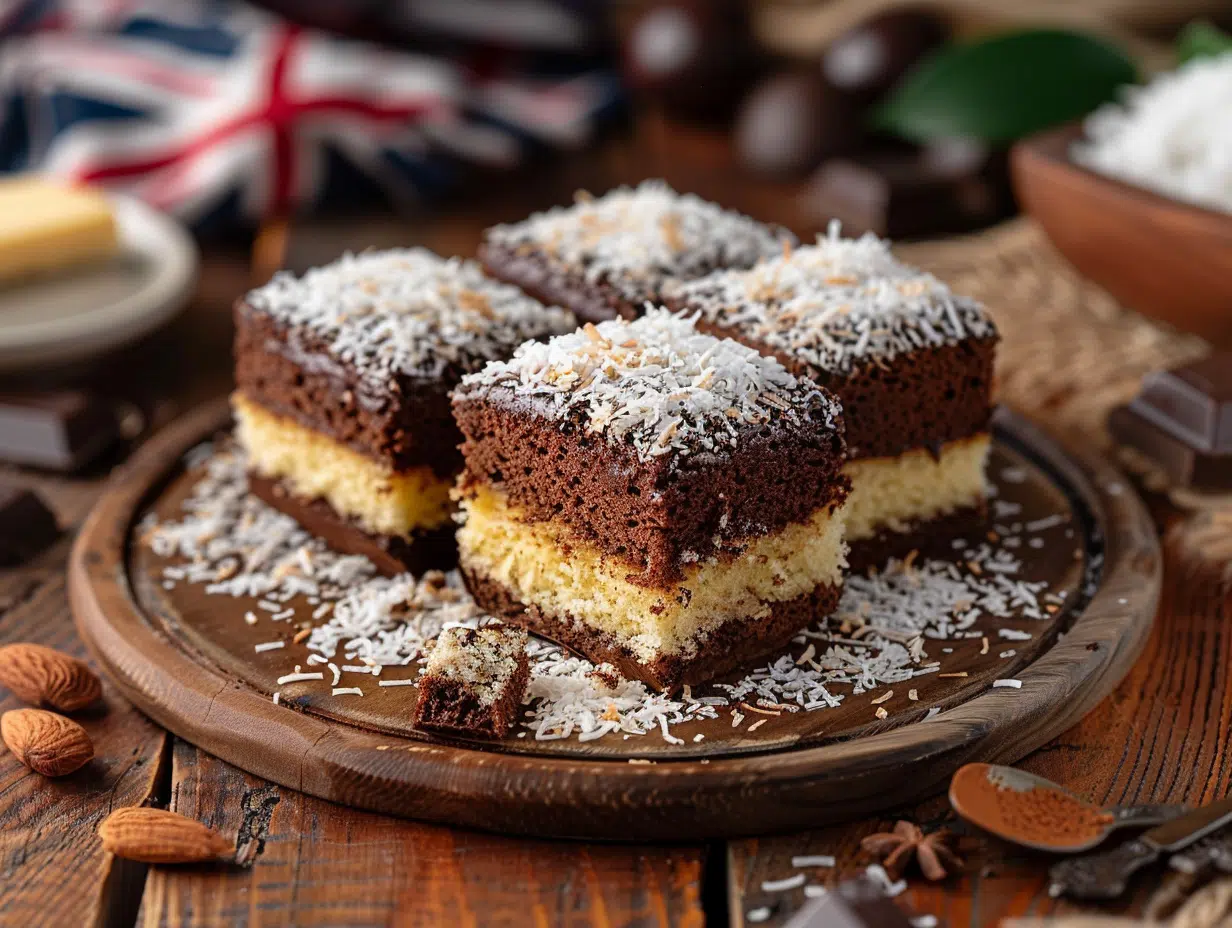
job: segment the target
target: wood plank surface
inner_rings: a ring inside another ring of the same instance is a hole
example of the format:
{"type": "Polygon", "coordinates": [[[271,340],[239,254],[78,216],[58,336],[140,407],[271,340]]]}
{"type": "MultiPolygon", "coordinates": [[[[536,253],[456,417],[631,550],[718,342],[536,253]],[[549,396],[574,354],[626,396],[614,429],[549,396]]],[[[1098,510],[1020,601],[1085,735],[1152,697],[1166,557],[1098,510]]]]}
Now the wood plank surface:
{"type": "MultiPolygon", "coordinates": [[[[109,683],[104,686],[104,704],[76,715],[94,742],[96,758],[71,776],[50,780],[26,768],[0,748],[0,926],[75,926],[129,924],[145,869],[109,859],[95,834],[98,822],[115,808],[142,804],[155,795],[168,736],[123,700],[109,683]]],[[[0,572],[0,642],[31,641],[84,657],[84,650],[74,635],[68,609],[64,569],[69,540],[66,536],[29,566],[0,572]]],[[[0,713],[24,705],[0,688],[0,713]]]]}
{"type": "MultiPolygon", "coordinates": [[[[1116,690],[1083,720],[1018,765],[1104,805],[1162,802],[1201,805],[1232,792],[1232,762],[1228,759],[1232,706],[1232,599],[1213,582],[1184,578],[1166,568],[1165,591],[1157,620],[1142,656],[1116,690]]],[[[729,885],[732,925],[745,925],[750,911],[769,906],[773,914],[763,925],[780,926],[805,900],[803,888],[780,893],[762,891],[762,882],[786,879],[801,871],[791,865],[793,856],[826,854],[837,857],[836,868],[805,870],[810,882],[825,885],[856,875],[871,861],[859,851],[860,837],[889,829],[897,818],[909,819],[928,829],[942,824],[967,833],[961,822],[956,822],[943,796],[886,817],[786,836],[732,842],[729,849],[729,885]]],[[[950,927],[991,925],[1010,915],[1093,911],[1049,899],[1046,889],[1047,856],[1020,851],[1001,842],[968,832],[962,839],[969,851],[966,874],[934,885],[913,874],[900,901],[912,914],[933,914],[950,927]]],[[[1109,912],[1141,912],[1159,882],[1158,875],[1137,880],[1138,891],[1124,903],[1104,909],[1109,912]]]]}
{"type": "Polygon", "coordinates": [[[212,825],[241,844],[255,840],[259,849],[251,868],[157,868],[150,876],[139,924],[145,926],[257,926],[262,925],[399,926],[674,926],[700,928],[704,923],[701,904],[702,848],[642,847],[530,841],[419,824],[353,810],[266,783],[179,740],[175,743],[170,808],[212,825]]]}

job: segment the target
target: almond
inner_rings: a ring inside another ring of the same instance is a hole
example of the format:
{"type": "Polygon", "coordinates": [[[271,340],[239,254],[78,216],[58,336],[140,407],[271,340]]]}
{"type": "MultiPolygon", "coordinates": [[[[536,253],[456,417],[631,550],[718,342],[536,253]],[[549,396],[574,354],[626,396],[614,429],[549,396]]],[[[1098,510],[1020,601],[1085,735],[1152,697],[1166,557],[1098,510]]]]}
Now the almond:
{"type": "Polygon", "coordinates": [[[0,647],[0,682],[22,700],[35,705],[46,704],[66,713],[82,709],[98,700],[101,695],[101,685],[98,677],[84,662],[61,652],[40,645],[28,643],[17,643],[0,647]]]}
{"type": "Polygon", "coordinates": [[[13,754],[24,765],[45,776],[52,777],[64,776],[79,769],[93,758],[94,750],[91,740],[85,730],[74,721],[52,712],[36,709],[20,709],[7,712],[0,716],[0,736],[13,754]]]}
{"type": "Polygon", "coordinates": [[[233,846],[223,836],[201,823],[167,810],[142,807],[131,807],[116,810],[99,825],[98,832],[105,850],[124,859],[157,864],[195,863],[233,857],[233,846]]]}

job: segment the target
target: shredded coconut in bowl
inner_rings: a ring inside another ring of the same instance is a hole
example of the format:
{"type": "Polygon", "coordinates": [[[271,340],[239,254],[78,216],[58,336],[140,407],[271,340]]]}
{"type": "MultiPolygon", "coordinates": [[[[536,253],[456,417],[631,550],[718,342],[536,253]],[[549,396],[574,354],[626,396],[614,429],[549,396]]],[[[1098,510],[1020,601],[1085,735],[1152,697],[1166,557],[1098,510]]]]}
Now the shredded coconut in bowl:
{"type": "Polygon", "coordinates": [[[1232,53],[1191,61],[1174,72],[1160,75],[1146,86],[1127,88],[1122,103],[1104,105],[1089,116],[1084,124],[1085,140],[1074,144],[1071,154],[1076,162],[1098,172],[1178,200],[1232,214],[1232,53]]]}

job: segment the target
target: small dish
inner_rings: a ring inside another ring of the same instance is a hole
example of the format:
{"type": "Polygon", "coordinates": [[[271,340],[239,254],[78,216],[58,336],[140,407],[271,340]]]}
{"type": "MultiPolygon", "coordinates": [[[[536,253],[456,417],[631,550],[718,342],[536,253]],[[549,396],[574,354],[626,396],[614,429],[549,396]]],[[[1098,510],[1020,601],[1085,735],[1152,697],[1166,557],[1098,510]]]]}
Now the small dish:
{"type": "Polygon", "coordinates": [[[1232,347],[1232,215],[1177,201],[1094,172],[1071,161],[1069,147],[1083,133],[1080,126],[1072,125],[1023,140],[1014,147],[1011,157],[1013,182],[1021,207],[1038,222],[1054,245],[1080,272],[1109,291],[1120,302],[1141,313],[1203,337],[1222,347],[1232,347]]]}
{"type": "Polygon", "coordinates": [[[185,305],[196,280],[198,253],[191,236],[176,220],[129,196],[112,196],[120,241],[120,255],[104,264],[32,278],[0,287],[0,373],[16,373],[75,362],[101,355],[142,337],[172,317],[185,305]]]}

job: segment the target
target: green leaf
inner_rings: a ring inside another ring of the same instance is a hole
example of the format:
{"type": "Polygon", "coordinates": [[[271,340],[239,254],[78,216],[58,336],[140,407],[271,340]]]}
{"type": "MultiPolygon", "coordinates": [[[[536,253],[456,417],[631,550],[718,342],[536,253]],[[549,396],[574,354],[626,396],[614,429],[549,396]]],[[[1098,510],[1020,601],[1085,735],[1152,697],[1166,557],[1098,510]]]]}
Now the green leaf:
{"type": "Polygon", "coordinates": [[[1073,120],[1114,97],[1118,86],[1136,81],[1135,65],[1121,50],[1103,39],[1068,31],[1043,29],[1009,33],[940,50],[913,70],[870,115],[875,127],[918,142],[955,136],[1005,143],[1056,124],[1073,120]]]}
{"type": "Polygon", "coordinates": [[[1232,36],[1207,21],[1195,21],[1186,25],[1177,37],[1177,58],[1179,63],[1183,64],[1196,58],[1209,57],[1232,52],[1232,36]]]}

